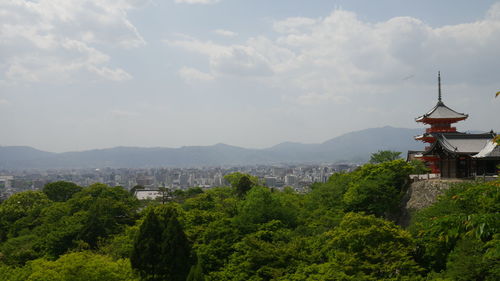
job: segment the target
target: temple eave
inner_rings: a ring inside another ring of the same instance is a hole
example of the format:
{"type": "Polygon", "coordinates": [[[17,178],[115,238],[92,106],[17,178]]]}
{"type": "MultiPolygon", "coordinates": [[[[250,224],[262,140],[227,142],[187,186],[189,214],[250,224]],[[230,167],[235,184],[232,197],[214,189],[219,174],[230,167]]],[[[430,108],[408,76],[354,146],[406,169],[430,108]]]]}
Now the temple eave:
{"type": "Polygon", "coordinates": [[[431,124],[450,123],[455,123],[461,121],[462,121],[468,118],[468,116],[463,117],[459,118],[431,118],[420,116],[422,117],[418,117],[414,120],[417,122],[420,122],[426,124],[431,124]]]}

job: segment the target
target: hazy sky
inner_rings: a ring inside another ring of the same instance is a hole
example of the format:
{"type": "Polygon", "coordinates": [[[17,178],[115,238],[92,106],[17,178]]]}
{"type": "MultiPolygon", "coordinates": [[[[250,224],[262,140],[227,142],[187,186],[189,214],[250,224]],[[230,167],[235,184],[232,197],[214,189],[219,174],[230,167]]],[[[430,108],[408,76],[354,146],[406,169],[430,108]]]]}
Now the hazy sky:
{"type": "Polygon", "coordinates": [[[355,130],[388,125],[398,127],[422,127],[413,120],[434,106],[437,99],[437,70],[442,72],[444,102],[457,111],[470,114],[469,119],[458,124],[460,130],[500,130],[500,98],[493,97],[500,88],[500,1],[434,0],[430,1],[370,0],[150,0],[0,0],[0,145],[24,145],[55,152],[119,146],[151,146],[174,147],[186,145],[209,145],[221,142],[246,147],[268,147],[284,141],[315,143],[355,130]]]}

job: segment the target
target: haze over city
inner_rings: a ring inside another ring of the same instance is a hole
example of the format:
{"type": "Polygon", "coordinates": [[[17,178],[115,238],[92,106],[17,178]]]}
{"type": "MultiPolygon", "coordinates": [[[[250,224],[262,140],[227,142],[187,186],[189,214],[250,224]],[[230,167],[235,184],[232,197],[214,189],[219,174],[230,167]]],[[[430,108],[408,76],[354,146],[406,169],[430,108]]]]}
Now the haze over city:
{"type": "Polygon", "coordinates": [[[462,131],[500,131],[500,101],[494,94],[500,90],[500,1],[314,1],[280,0],[276,1],[194,0],[145,1],[139,0],[75,0],[7,1],[0,2],[0,146],[25,145],[48,151],[58,152],[122,146],[173,147],[222,143],[251,148],[264,148],[286,141],[318,143],[351,131],[387,126],[424,129],[413,120],[436,104],[437,96],[437,70],[441,71],[444,102],[455,110],[469,114],[469,119],[458,127],[462,131]]]}

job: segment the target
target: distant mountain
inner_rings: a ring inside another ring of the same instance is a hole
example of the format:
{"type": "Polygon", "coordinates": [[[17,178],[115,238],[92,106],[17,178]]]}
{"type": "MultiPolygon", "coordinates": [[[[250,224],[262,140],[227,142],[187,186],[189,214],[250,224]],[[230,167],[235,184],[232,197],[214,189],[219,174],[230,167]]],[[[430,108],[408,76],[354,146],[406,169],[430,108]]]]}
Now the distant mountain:
{"type": "Polygon", "coordinates": [[[191,166],[242,165],[260,164],[345,162],[358,163],[367,161],[371,153],[381,150],[389,150],[402,151],[404,156],[407,150],[421,150],[423,145],[413,140],[413,136],[420,134],[423,130],[388,127],[366,129],[345,134],[319,144],[306,144],[290,142],[285,142],[266,149],[249,149],[223,144],[218,144],[210,146],[189,146],[178,148],[155,148],[121,147],[76,152],[54,153],[41,151],[30,147],[14,146],[0,146],[0,169],[23,169],[38,168],[42,169],[55,168],[100,168],[104,167],[127,168],[172,166],[184,167],[191,166]]]}
{"type": "Polygon", "coordinates": [[[276,158],[286,159],[287,162],[364,162],[368,160],[371,153],[381,150],[390,150],[401,151],[404,155],[407,150],[414,150],[423,149],[422,144],[414,140],[413,137],[421,133],[422,129],[416,129],[396,128],[387,126],[380,128],[374,128],[348,133],[334,138],[319,144],[283,143],[265,150],[277,154],[276,158]]]}
{"type": "Polygon", "coordinates": [[[32,168],[39,164],[51,164],[57,161],[58,154],[39,150],[30,147],[24,146],[0,146],[0,169],[5,168],[32,168]]]}

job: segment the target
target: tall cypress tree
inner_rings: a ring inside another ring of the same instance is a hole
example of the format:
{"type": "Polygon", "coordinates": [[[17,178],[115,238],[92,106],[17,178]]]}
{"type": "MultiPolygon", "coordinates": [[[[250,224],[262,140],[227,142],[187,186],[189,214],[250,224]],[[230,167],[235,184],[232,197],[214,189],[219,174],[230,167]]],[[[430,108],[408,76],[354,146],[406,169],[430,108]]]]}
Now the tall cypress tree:
{"type": "Polygon", "coordinates": [[[155,281],[161,281],[165,280],[174,281],[185,281],[192,263],[191,260],[191,248],[188,240],[178,220],[178,215],[176,211],[172,206],[167,205],[157,206],[156,210],[150,210],[140,228],[138,236],[134,244],[134,248],[131,257],[131,261],[132,267],[138,271],[142,280],[155,281]]]}
{"type": "Polygon", "coordinates": [[[157,216],[153,210],[150,210],[147,215],[140,228],[139,233],[135,241],[133,250],[130,259],[132,267],[139,272],[142,280],[162,280],[162,265],[159,259],[162,228],[157,216]]]}
{"type": "Polygon", "coordinates": [[[191,266],[191,268],[187,277],[186,281],[205,281],[205,279],[202,268],[201,263],[198,258],[198,263],[197,261],[196,265],[191,266]]]}
{"type": "Polygon", "coordinates": [[[161,245],[160,249],[161,253],[160,257],[164,272],[163,273],[165,280],[178,281],[185,281],[192,263],[191,258],[191,248],[188,240],[178,220],[178,215],[176,211],[173,207],[169,206],[162,212],[164,227],[161,238],[161,245]]]}

